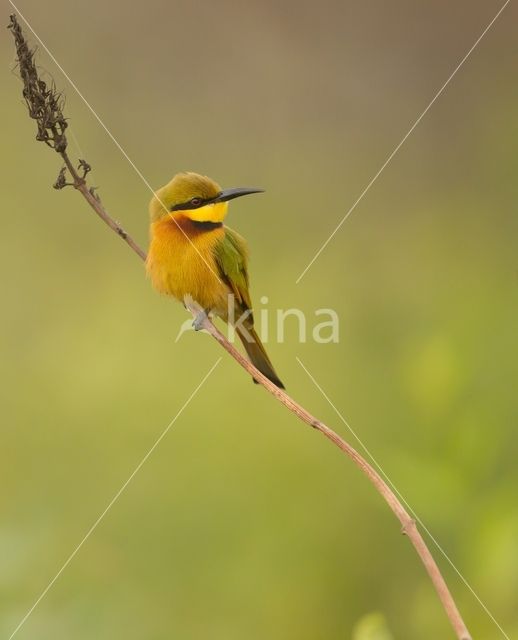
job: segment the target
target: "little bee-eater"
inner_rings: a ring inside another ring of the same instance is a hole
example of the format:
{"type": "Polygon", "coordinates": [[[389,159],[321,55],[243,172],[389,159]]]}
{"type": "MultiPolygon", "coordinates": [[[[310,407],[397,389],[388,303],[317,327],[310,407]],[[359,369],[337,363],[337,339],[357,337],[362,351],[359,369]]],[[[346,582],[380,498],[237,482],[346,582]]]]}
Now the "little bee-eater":
{"type": "Polygon", "coordinates": [[[188,295],[199,304],[205,311],[233,324],[252,363],[269,379],[280,388],[284,388],[254,328],[247,267],[248,251],[246,241],[237,233],[223,224],[228,208],[228,201],[244,195],[261,192],[263,189],[247,188],[222,189],[213,179],[194,173],[178,173],[167,185],[157,191],[149,206],[151,222],[150,227],[151,240],[146,266],[153,285],[159,292],[174,296],[182,303],[188,295]]]}

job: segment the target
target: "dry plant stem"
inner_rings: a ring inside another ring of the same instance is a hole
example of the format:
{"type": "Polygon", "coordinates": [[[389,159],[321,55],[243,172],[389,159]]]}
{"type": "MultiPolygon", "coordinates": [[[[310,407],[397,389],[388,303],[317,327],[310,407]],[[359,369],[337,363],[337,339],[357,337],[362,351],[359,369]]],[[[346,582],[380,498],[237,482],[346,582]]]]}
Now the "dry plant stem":
{"type": "Polygon", "coordinates": [[[85,178],[80,176],[71,162],[66,151],[60,153],[69,172],[73,179],[73,185],[83,196],[101,219],[130,246],[130,247],[142,260],[146,261],[146,254],[131,237],[106,211],[100,200],[93,190],[88,188],[85,178]]]}
{"type": "Polygon", "coordinates": [[[62,96],[56,89],[53,81],[49,82],[43,79],[35,63],[35,52],[30,49],[15,15],[12,14],[8,26],[14,37],[19,72],[23,83],[23,95],[30,117],[36,122],[37,128],[36,140],[43,142],[60,155],[64,162],[65,166],[60,172],[54,186],[57,190],[70,185],[79,190],[102,220],[126,242],[144,261],[146,257],[145,252],[139,247],[120,225],[108,215],[94,189],[87,187],[86,178],[91,169],[90,165],[84,160],[80,160],[77,170],[67,154],[68,141],[66,134],[68,122],[63,113],[64,103],[62,96]],[[67,169],[73,182],[67,182],[66,175],[67,169]]]}
{"type": "MultiPolygon", "coordinates": [[[[247,371],[265,388],[301,420],[321,433],[346,454],[370,480],[378,492],[385,500],[402,525],[402,533],[408,536],[421,559],[429,576],[430,577],[457,636],[461,640],[472,640],[444,579],[435,561],[416,526],[415,520],[410,516],[394,493],[369,463],[348,443],[335,432],[311,414],[284,391],[276,386],[267,378],[233,346],[207,317],[202,323],[202,327],[247,371]]],[[[195,317],[204,310],[191,300],[186,306],[195,317]]]]}
{"type": "MultiPolygon", "coordinates": [[[[107,212],[93,188],[88,188],[86,177],[91,168],[83,159],[76,170],[66,151],[67,143],[65,132],[67,124],[62,112],[61,100],[53,85],[49,89],[39,77],[34,62],[34,53],[30,51],[15,15],[10,18],[10,25],[15,41],[20,72],[24,85],[24,96],[31,117],[37,121],[38,129],[37,139],[45,142],[59,154],[65,163],[54,186],[59,189],[68,186],[73,186],[80,192],[95,212],[114,232],[118,234],[141,259],[146,261],[146,254],[137,244],[107,212]],[[71,175],[72,183],[66,182],[66,170],[71,175]]],[[[280,402],[304,422],[321,433],[346,454],[369,479],[401,523],[403,533],[409,537],[424,565],[456,634],[458,640],[472,640],[470,635],[437,565],[412,519],[396,496],[379,475],[356,450],[331,429],[312,415],[285,392],[277,387],[252,365],[222,334],[206,316],[201,325],[237,362],[280,402]]],[[[188,309],[196,318],[202,310],[193,300],[186,302],[188,309]]]]}

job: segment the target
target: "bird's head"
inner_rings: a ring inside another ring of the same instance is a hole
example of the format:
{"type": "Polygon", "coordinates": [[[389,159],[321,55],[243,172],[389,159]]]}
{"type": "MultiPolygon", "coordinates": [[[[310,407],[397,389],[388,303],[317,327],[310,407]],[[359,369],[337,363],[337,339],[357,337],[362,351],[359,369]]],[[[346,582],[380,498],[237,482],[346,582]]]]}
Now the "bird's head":
{"type": "Polygon", "coordinates": [[[151,220],[155,222],[166,216],[181,213],[193,221],[202,222],[220,222],[225,218],[228,207],[228,201],[237,197],[263,191],[263,189],[255,188],[240,188],[222,189],[216,182],[209,178],[192,172],[185,172],[175,175],[171,181],[157,191],[155,196],[151,200],[149,208],[151,220]]]}

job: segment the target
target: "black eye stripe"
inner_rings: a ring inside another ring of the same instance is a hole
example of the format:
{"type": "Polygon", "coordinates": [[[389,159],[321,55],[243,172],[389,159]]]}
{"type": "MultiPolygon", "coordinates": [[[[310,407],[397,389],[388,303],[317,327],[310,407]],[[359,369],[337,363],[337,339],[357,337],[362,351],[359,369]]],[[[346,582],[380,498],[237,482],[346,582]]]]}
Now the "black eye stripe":
{"type": "Polygon", "coordinates": [[[171,211],[184,210],[191,210],[195,209],[200,208],[215,201],[218,196],[208,199],[196,198],[200,200],[199,204],[193,204],[192,199],[184,203],[177,204],[171,207],[171,211]]]}
{"type": "Polygon", "coordinates": [[[190,201],[188,201],[188,202],[175,205],[171,208],[171,211],[180,210],[190,210],[195,209],[200,207],[205,203],[202,200],[200,204],[194,204],[190,201]]]}

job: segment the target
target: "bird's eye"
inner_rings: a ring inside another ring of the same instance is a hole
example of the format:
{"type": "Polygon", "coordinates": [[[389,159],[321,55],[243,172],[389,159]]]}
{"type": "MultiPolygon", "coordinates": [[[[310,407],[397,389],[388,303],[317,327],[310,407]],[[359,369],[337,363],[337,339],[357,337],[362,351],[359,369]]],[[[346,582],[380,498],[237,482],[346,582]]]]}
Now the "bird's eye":
{"type": "Polygon", "coordinates": [[[196,207],[202,204],[202,199],[198,197],[195,197],[191,199],[190,204],[195,207],[196,207]]]}

